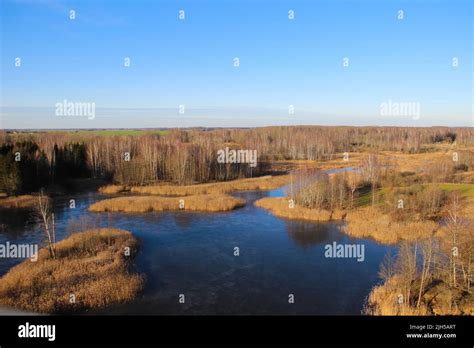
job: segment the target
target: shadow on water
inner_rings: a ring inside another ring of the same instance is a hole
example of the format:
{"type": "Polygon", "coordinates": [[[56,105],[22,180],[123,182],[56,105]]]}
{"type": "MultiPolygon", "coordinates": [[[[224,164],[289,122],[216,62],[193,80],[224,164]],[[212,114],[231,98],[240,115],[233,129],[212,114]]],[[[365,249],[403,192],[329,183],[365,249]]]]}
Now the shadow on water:
{"type": "Polygon", "coordinates": [[[298,247],[308,248],[318,244],[342,240],[342,237],[338,230],[337,226],[333,223],[325,223],[313,224],[305,222],[291,221],[293,222],[288,222],[286,227],[288,234],[298,247]]]}
{"type": "Polygon", "coordinates": [[[0,209],[0,234],[4,234],[6,236],[11,240],[19,238],[30,228],[36,223],[34,215],[33,210],[29,209],[0,209]]]}
{"type": "Polygon", "coordinates": [[[187,229],[191,227],[194,220],[194,218],[193,214],[185,213],[179,213],[179,212],[175,214],[174,215],[173,217],[176,224],[176,225],[180,227],[180,229],[187,229]]]}

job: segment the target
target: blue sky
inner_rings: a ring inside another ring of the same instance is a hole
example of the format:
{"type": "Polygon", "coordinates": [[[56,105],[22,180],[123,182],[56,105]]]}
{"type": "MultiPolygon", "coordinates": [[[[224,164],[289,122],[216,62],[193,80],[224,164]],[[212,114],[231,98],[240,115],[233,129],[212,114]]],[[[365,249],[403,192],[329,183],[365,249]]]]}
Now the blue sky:
{"type": "Polygon", "coordinates": [[[336,0],[329,1],[211,0],[173,1],[118,0],[42,1],[1,0],[1,115],[3,128],[108,128],[218,126],[258,126],[291,124],[445,126],[473,126],[473,2],[469,0],[352,1],[336,0]],[[96,118],[55,116],[55,104],[64,100],[75,102],[95,102],[96,118]],[[408,115],[380,115],[380,104],[389,101],[395,102],[417,102],[421,108],[419,118],[408,115]],[[131,57],[131,67],[123,67],[124,57],[131,57]],[[76,10],[76,20],[69,20],[69,10],[76,10]],[[239,68],[233,66],[234,57],[241,59],[239,68]],[[15,67],[15,57],[21,57],[21,67],[15,67]],[[453,56],[458,58],[459,67],[452,67],[453,56]],[[288,20],[288,10],[295,12],[294,20],[288,20]],[[185,20],[178,19],[180,9],[185,11],[185,20]],[[404,11],[404,20],[397,19],[399,9],[404,11]],[[349,66],[344,68],[341,61],[349,57],[349,66]],[[178,113],[179,105],[186,105],[184,114],[178,113]],[[294,106],[294,114],[288,114],[289,104],[294,106]]]}

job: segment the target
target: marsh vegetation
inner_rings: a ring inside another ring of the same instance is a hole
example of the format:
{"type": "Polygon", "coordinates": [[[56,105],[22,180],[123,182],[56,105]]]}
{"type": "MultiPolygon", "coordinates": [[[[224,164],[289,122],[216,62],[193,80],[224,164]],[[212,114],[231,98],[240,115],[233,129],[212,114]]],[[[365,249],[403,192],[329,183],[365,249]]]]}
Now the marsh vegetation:
{"type": "MultiPolygon", "coordinates": [[[[69,188],[84,180],[101,180],[100,194],[116,196],[94,202],[88,210],[97,213],[128,213],[147,214],[155,212],[187,210],[206,212],[229,211],[246,205],[244,200],[228,194],[237,191],[272,190],[285,185],[285,197],[263,197],[254,204],[284,219],[314,221],[344,221],[336,226],[346,234],[355,238],[372,239],[383,244],[400,246],[398,254],[384,264],[381,273],[383,282],[370,293],[365,310],[367,314],[472,314],[472,273],[474,194],[474,130],[469,128],[323,127],[268,127],[251,129],[178,129],[163,131],[140,131],[103,134],[95,131],[67,132],[2,132],[0,150],[0,208],[8,211],[12,209],[34,209],[38,195],[42,188],[54,198],[56,192],[69,192],[69,188]],[[257,150],[259,162],[255,168],[244,163],[218,163],[217,152],[224,148],[257,150]],[[351,170],[335,171],[330,169],[345,167],[351,170]],[[404,301],[397,302],[400,294],[404,301]]],[[[45,300],[41,310],[62,311],[66,305],[45,300]]],[[[116,296],[119,301],[129,298],[140,288],[138,277],[134,285],[125,295],[116,296]]],[[[7,287],[7,298],[24,303],[22,295],[7,287]]],[[[33,291],[38,280],[32,274],[22,292],[33,291]]],[[[101,263],[91,254],[79,252],[84,262],[101,263]]],[[[19,279],[9,274],[7,284],[19,284],[19,279]]],[[[51,263],[59,261],[49,246],[51,263]]],[[[54,243],[56,252],[62,256],[61,243],[54,243]]],[[[99,306],[100,299],[81,308],[99,306]]]]}
{"type": "Polygon", "coordinates": [[[138,243],[131,233],[126,231],[108,228],[101,228],[76,233],[65,239],[55,244],[56,256],[52,257],[48,248],[39,249],[38,260],[34,262],[27,260],[14,267],[0,279],[0,304],[19,309],[43,313],[61,313],[82,312],[132,300],[142,288],[144,280],[142,276],[134,273],[131,261],[138,248],[138,243]]]}

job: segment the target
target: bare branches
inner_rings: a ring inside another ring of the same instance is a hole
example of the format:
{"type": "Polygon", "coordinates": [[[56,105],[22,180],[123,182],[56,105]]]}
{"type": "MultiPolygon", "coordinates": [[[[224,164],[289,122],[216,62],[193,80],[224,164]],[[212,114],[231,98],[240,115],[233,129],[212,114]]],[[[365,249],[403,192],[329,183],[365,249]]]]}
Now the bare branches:
{"type": "Polygon", "coordinates": [[[38,195],[38,199],[37,204],[36,211],[39,218],[43,227],[43,230],[47,239],[48,248],[51,258],[56,258],[55,246],[56,240],[55,231],[55,227],[54,214],[50,210],[49,200],[44,194],[43,190],[41,190],[38,195]],[[50,228],[50,223],[53,225],[50,228]]]}
{"type": "Polygon", "coordinates": [[[381,167],[378,156],[374,153],[370,153],[362,159],[361,164],[361,168],[362,174],[365,178],[371,184],[372,198],[372,206],[376,205],[375,204],[375,197],[378,180],[380,175],[381,167]]]}

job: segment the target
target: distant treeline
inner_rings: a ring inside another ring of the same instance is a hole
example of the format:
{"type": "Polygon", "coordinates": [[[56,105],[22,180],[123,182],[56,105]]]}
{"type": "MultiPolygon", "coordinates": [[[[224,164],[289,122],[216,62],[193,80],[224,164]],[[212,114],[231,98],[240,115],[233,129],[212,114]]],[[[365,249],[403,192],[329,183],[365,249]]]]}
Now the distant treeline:
{"type": "Polygon", "coordinates": [[[254,168],[247,163],[218,163],[217,151],[223,147],[209,136],[204,137],[195,142],[189,141],[185,132],[175,132],[168,136],[153,135],[133,136],[91,136],[79,137],[66,133],[48,132],[33,134],[4,134],[4,139],[0,146],[0,191],[8,194],[33,191],[50,184],[54,184],[77,178],[99,178],[122,184],[135,185],[143,185],[159,181],[173,182],[179,184],[187,184],[214,181],[223,181],[261,175],[266,172],[267,161],[259,161],[254,168]]]}
{"type": "Polygon", "coordinates": [[[474,145],[474,128],[457,128],[439,127],[423,128],[401,127],[347,127],[297,126],[287,127],[274,127],[243,129],[223,129],[210,132],[216,138],[222,141],[235,142],[257,150],[271,159],[293,159],[304,160],[331,159],[335,153],[351,152],[384,151],[399,151],[409,153],[418,153],[427,150],[425,145],[446,142],[451,143],[455,141],[459,145],[474,145]]]}
{"type": "Polygon", "coordinates": [[[294,127],[274,127],[243,129],[174,129],[163,134],[123,135],[99,135],[85,131],[75,132],[58,131],[40,132],[0,132],[0,191],[11,193],[33,191],[41,187],[73,178],[99,178],[123,184],[142,185],[159,181],[165,181],[183,184],[230,180],[261,175],[267,172],[269,160],[304,160],[331,159],[337,153],[359,151],[392,150],[414,153],[427,150],[421,146],[441,142],[456,142],[460,144],[472,144],[474,140],[474,128],[409,128],[387,127],[339,127],[298,126],[294,127]],[[226,147],[237,149],[256,150],[258,155],[258,165],[254,168],[247,163],[217,163],[217,151],[226,147]]]}

